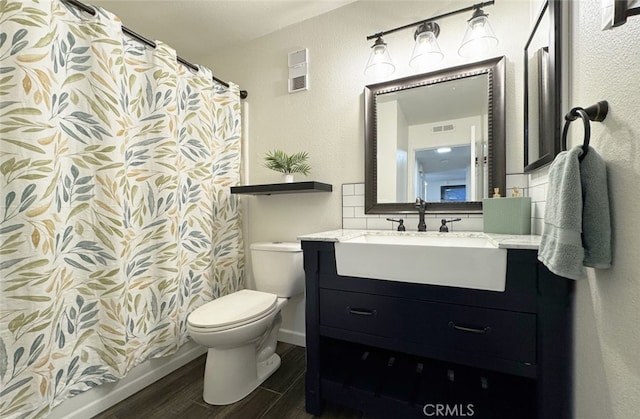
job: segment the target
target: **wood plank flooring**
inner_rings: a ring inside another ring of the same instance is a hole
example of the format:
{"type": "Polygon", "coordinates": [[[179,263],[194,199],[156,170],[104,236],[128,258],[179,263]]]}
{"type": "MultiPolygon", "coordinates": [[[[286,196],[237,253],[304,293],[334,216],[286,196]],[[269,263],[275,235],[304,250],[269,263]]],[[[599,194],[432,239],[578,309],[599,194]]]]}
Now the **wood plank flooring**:
{"type": "MultiPolygon", "coordinates": [[[[299,419],[315,417],[305,412],[304,403],[305,348],[279,342],[276,351],[281,357],[282,363],[279,369],[257,389],[246,398],[234,404],[225,406],[214,406],[206,404],[202,398],[205,355],[200,357],[98,415],[93,419],[201,419],[205,418],[254,419],[299,419]]],[[[327,403],[321,418],[342,419],[365,419],[362,413],[351,409],[327,403]]]]}

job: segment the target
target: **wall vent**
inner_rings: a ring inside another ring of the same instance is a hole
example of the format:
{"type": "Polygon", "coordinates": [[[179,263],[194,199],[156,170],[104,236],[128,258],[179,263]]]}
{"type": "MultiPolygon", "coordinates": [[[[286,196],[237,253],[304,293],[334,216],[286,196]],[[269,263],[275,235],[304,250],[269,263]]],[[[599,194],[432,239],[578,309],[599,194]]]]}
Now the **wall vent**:
{"type": "Polygon", "coordinates": [[[308,89],[307,84],[307,77],[308,76],[304,75],[303,76],[295,77],[292,79],[290,79],[290,85],[289,92],[295,92],[301,90],[306,90],[308,89]]]}
{"type": "Polygon", "coordinates": [[[288,53],[288,66],[289,70],[288,89],[289,93],[299,92],[300,91],[309,89],[308,76],[308,49],[304,49],[288,53]]]}
{"type": "Polygon", "coordinates": [[[453,124],[444,124],[446,125],[441,125],[433,126],[432,128],[432,132],[434,133],[438,133],[451,132],[455,130],[455,125],[453,124]]]}

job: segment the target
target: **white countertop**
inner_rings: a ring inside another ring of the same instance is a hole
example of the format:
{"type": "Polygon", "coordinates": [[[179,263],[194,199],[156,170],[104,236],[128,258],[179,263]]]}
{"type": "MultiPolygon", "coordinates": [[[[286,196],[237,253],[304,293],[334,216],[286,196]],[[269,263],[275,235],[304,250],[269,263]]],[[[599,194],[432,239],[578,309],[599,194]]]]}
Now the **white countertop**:
{"type": "Polygon", "coordinates": [[[520,235],[500,234],[476,232],[460,232],[458,231],[450,233],[428,232],[399,232],[392,230],[362,230],[340,229],[297,236],[297,239],[301,241],[314,241],[337,242],[354,238],[365,234],[394,235],[420,235],[443,236],[452,235],[474,237],[487,237],[496,244],[499,248],[510,249],[520,249],[537,250],[540,243],[540,235],[520,235]]]}

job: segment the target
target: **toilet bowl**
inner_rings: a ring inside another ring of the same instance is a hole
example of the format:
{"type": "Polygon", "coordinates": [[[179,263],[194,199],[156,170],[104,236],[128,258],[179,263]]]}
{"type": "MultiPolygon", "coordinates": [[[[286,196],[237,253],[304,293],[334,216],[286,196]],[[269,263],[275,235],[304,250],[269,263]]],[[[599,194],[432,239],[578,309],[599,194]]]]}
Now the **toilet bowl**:
{"type": "Polygon", "coordinates": [[[244,289],[217,299],[203,305],[192,312],[187,318],[187,329],[190,336],[195,342],[208,348],[204,377],[204,386],[203,397],[205,402],[214,405],[224,405],[237,402],[251,393],[279,367],[281,362],[280,358],[275,352],[278,331],[281,323],[281,309],[290,297],[303,292],[304,273],[302,266],[302,252],[299,243],[256,243],[251,245],[252,264],[257,290],[244,289]]]}

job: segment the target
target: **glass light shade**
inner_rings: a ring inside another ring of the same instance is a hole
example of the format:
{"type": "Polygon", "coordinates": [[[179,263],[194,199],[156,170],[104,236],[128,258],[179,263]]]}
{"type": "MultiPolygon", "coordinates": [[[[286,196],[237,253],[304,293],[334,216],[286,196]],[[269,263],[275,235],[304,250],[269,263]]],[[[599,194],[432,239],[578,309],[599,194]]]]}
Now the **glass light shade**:
{"type": "Polygon", "coordinates": [[[410,66],[416,70],[424,70],[440,62],[444,56],[438,44],[435,33],[431,31],[425,31],[416,35],[415,43],[409,63],[410,66]]]}
{"type": "Polygon", "coordinates": [[[481,9],[477,9],[473,16],[469,21],[463,40],[457,54],[463,57],[476,57],[481,55],[498,45],[498,40],[488,20],[487,16],[481,9]]]}
{"type": "Polygon", "coordinates": [[[390,75],[395,71],[395,67],[392,61],[385,42],[379,37],[372,46],[372,50],[365,68],[365,75],[372,75],[378,77],[384,77],[390,75]]]}

